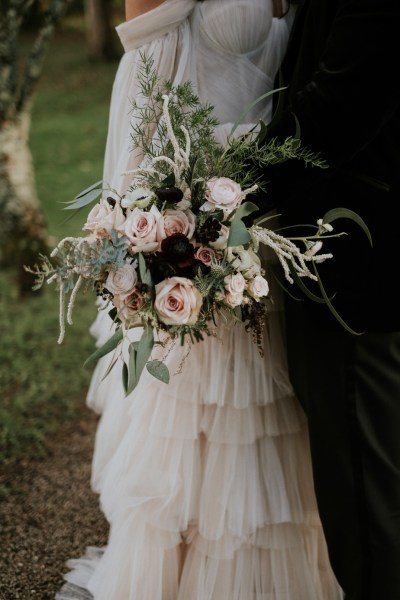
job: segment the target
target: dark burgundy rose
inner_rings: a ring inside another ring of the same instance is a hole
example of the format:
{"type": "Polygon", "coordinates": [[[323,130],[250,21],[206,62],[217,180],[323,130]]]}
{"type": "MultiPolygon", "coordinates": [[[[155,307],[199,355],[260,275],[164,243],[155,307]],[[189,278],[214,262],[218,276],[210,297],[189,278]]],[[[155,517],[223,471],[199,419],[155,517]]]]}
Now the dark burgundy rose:
{"type": "Polygon", "coordinates": [[[214,242],[218,239],[220,230],[222,226],[220,222],[216,219],[210,216],[199,229],[197,236],[198,240],[203,244],[207,244],[210,242],[214,242]]]}
{"type": "Polygon", "coordinates": [[[183,193],[181,189],[177,187],[173,186],[171,187],[161,188],[155,189],[155,193],[160,201],[174,204],[180,202],[183,197],[183,193]]]}
{"type": "Polygon", "coordinates": [[[166,261],[176,264],[180,267],[184,267],[192,265],[195,259],[194,257],[195,249],[186,236],[181,233],[176,233],[164,239],[161,243],[161,252],[166,261]]]}

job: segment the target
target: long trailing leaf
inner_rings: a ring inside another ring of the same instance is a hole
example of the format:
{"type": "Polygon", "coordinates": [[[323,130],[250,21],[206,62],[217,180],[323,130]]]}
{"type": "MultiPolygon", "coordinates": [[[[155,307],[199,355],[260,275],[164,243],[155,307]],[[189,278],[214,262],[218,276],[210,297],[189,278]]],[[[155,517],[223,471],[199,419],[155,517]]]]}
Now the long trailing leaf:
{"type": "Polygon", "coordinates": [[[100,187],[99,186],[103,187],[103,181],[101,180],[99,180],[85,189],[83,190],[75,196],[75,200],[76,199],[80,198],[86,195],[87,193],[96,188],[96,189],[100,187]]]}
{"type": "Polygon", "coordinates": [[[125,392],[128,396],[133,390],[136,387],[138,379],[137,376],[136,362],[137,356],[137,346],[134,344],[130,344],[129,349],[128,373],[128,379],[126,388],[125,392]]]}
{"type": "Polygon", "coordinates": [[[107,354],[116,348],[123,338],[123,333],[122,328],[118,328],[112,336],[105,343],[105,344],[92,353],[84,363],[83,367],[90,367],[94,366],[99,359],[107,354]]]}
{"type": "Polygon", "coordinates": [[[318,279],[318,285],[320,289],[322,295],[329,310],[338,322],[342,325],[344,329],[351,333],[355,335],[361,335],[365,332],[357,332],[350,327],[339,314],[333,306],[326,292],[318,273],[317,267],[316,267],[315,263],[312,263],[313,268],[314,272],[318,279]]]}
{"type": "Polygon", "coordinates": [[[138,343],[137,342],[130,344],[129,351],[129,356],[128,379],[126,391],[126,395],[128,395],[134,390],[138,383],[143,370],[151,354],[154,344],[154,336],[152,327],[146,326],[138,343]]]}
{"type": "Polygon", "coordinates": [[[232,135],[239,125],[246,122],[245,119],[246,116],[254,106],[255,106],[261,101],[274,94],[279,92],[286,88],[279,88],[272,90],[263,94],[247,105],[244,110],[239,116],[233,125],[231,130],[230,135],[232,135]]]}
{"type": "Polygon", "coordinates": [[[122,375],[122,381],[125,394],[127,393],[128,381],[128,368],[125,362],[123,362],[122,375]]]}
{"type": "Polygon", "coordinates": [[[85,195],[71,201],[66,202],[67,206],[64,207],[63,210],[74,210],[82,208],[90,204],[96,200],[102,193],[103,189],[93,189],[85,194],[85,195]]]}
{"type": "Polygon", "coordinates": [[[162,361],[158,360],[155,360],[147,362],[146,367],[149,373],[154,377],[160,381],[164,383],[168,384],[170,380],[170,376],[168,368],[162,361]]]}
{"type": "Polygon", "coordinates": [[[325,214],[322,219],[324,223],[331,223],[338,219],[345,218],[349,219],[353,221],[361,227],[368,239],[371,246],[373,246],[372,236],[368,227],[365,222],[359,214],[355,212],[350,209],[341,207],[332,209],[325,214]]]}
{"type": "Polygon", "coordinates": [[[136,367],[139,379],[141,373],[151,354],[154,344],[154,339],[153,328],[150,326],[146,326],[139,342],[137,353],[136,367]]]}
{"type": "Polygon", "coordinates": [[[301,290],[305,295],[307,297],[313,301],[319,303],[325,303],[326,301],[324,297],[320,297],[309,290],[309,289],[304,283],[301,277],[299,277],[296,271],[293,266],[294,265],[288,264],[291,276],[292,276],[294,281],[301,290]]]}

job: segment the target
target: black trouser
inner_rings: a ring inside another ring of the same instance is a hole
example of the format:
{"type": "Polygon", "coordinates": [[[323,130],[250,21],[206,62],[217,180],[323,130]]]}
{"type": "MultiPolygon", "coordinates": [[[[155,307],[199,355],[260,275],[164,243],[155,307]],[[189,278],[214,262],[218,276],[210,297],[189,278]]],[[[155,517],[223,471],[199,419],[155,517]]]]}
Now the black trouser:
{"type": "Polygon", "coordinates": [[[339,582],[346,594],[346,600],[400,600],[400,333],[370,333],[357,336],[344,331],[328,332],[319,330],[306,319],[302,302],[288,301],[286,316],[290,375],[298,397],[308,415],[315,487],[320,514],[328,546],[332,566],[339,582]]]}

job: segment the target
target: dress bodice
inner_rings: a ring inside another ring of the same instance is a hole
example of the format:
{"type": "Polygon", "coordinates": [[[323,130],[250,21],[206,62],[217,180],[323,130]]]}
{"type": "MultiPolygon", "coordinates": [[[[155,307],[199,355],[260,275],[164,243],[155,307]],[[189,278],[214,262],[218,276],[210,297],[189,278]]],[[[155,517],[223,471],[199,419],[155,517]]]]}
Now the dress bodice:
{"type": "Polygon", "coordinates": [[[250,55],[260,49],[266,42],[272,23],[272,5],[270,0],[206,0],[196,7],[201,26],[202,35],[214,49],[238,56],[243,55],[250,55]]]}
{"type": "Polygon", "coordinates": [[[273,89],[273,83],[287,44],[291,20],[273,18],[272,0],[169,0],[165,0],[162,4],[140,16],[119,25],[117,31],[125,51],[114,84],[105,161],[104,179],[115,189],[122,192],[127,188],[130,180],[129,175],[120,175],[137,166],[141,158],[140,151],[131,151],[130,121],[133,117],[131,99],[136,98],[140,88],[139,81],[143,55],[152,56],[154,67],[160,78],[171,80],[174,85],[190,80],[202,102],[213,106],[215,116],[221,124],[215,132],[220,143],[225,143],[234,123],[241,119],[242,126],[235,133],[246,131],[261,119],[268,123],[271,116],[271,97],[267,97],[257,103],[244,115],[245,110],[257,99],[273,89]]]}

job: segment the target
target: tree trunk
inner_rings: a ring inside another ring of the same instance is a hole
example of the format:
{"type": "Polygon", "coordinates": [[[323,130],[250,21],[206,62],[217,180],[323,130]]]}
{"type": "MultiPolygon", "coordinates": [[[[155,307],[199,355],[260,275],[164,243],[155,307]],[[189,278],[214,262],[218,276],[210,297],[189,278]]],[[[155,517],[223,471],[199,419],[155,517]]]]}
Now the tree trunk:
{"type": "Polygon", "coordinates": [[[118,49],[116,35],[112,26],[111,19],[112,15],[111,8],[111,0],[85,0],[85,18],[86,34],[89,56],[95,59],[117,59],[120,53],[118,49]]]}
{"type": "Polygon", "coordinates": [[[38,260],[38,253],[48,254],[48,240],[45,220],[37,197],[31,152],[29,148],[30,106],[26,107],[14,120],[4,123],[0,131],[0,265],[5,266],[13,266],[18,268],[21,295],[30,294],[33,282],[32,275],[25,271],[24,265],[31,266],[38,260]]]}

